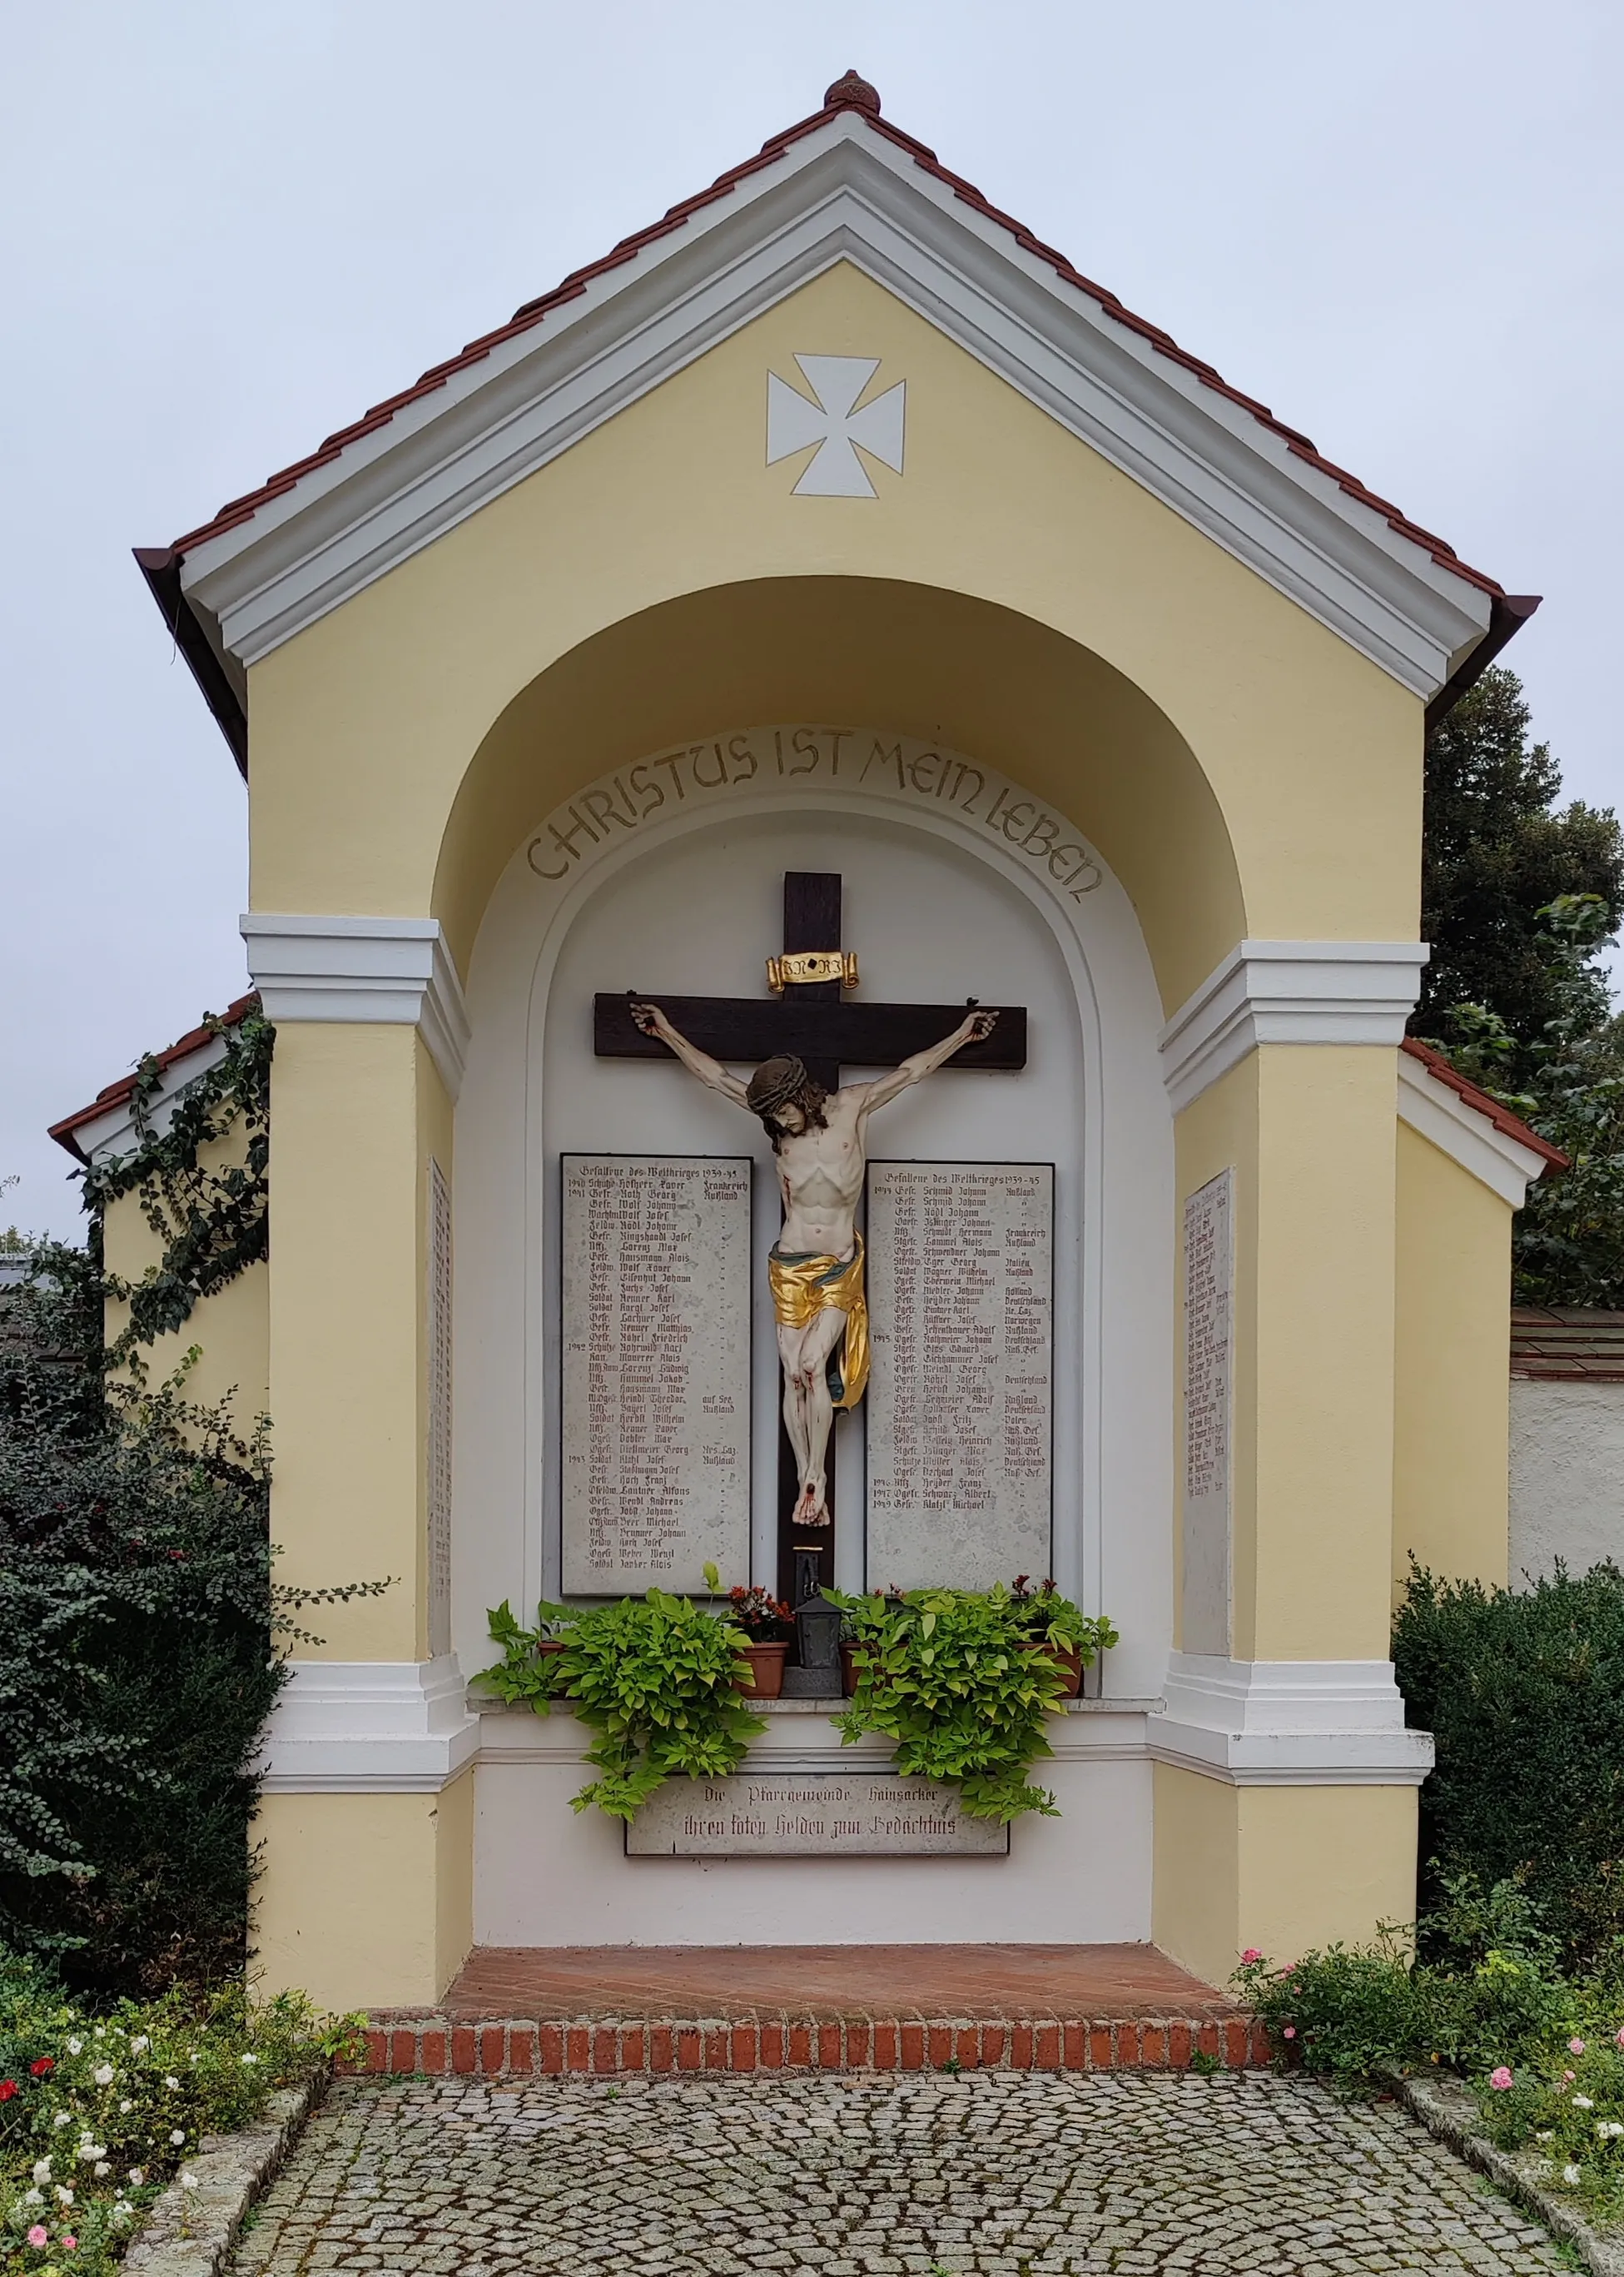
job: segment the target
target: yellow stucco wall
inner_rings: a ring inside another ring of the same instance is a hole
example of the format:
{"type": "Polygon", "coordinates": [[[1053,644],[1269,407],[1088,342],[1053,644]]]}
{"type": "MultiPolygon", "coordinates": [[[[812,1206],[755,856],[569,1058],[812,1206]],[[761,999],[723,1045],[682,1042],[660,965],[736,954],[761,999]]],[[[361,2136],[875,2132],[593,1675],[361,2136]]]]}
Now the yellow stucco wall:
{"type": "Polygon", "coordinates": [[[1234,1786],[1160,1762],[1155,1767],[1155,1944],[1209,1984],[1223,1987],[1243,1951],[1254,1946],[1277,1963],[1288,1964],[1313,1947],[1369,1941],[1379,1923],[1412,1921],[1415,1914],[1417,1790],[1408,1786],[1234,1786]]]}
{"type": "Polygon", "coordinates": [[[262,1798],[255,1832],[264,1843],[265,1866],[254,1899],[252,1976],[262,1992],[300,1987],[321,2007],[332,2010],[432,2004],[452,1978],[472,1943],[473,1769],[438,1793],[274,1793],[262,1798]]]}
{"type": "MultiPolygon", "coordinates": [[[[228,1399],[238,1427],[247,1428],[269,1408],[268,1304],[269,1271],[263,1261],[250,1266],[219,1290],[201,1298],[180,1329],[162,1335],[140,1351],[151,1383],[161,1383],[180,1367],[192,1346],[199,1347],[198,1359],[185,1378],[185,1397],[207,1407],[228,1399]]],[[[144,1215],[140,1192],[132,1190],[108,1204],[102,1214],[103,1260],[109,1273],[136,1284],[161,1260],[165,1243],[144,1215]]],[[[242,1163],[246,1134],[239,1122],[223,1138],[199,1149],[200,1166],[214,1172],[242,1163]]],[[[106,1306],[106,1334],[111,1344],[127,1326],[130,1307],[125,1300],[114,1299],[106,1306]]]]}
{"type": "Polygon", "coordinates": [[[1397,1137],[1396,1306],[1393,1541],[1394,1588],[1401,1589],[1411,1555],[1437,1573],[1504,1585],[1508,1578],[1508,1339],[1511,1208],[1498,1194],[1407,1124],[1400,1123],[1397,1137]]]}

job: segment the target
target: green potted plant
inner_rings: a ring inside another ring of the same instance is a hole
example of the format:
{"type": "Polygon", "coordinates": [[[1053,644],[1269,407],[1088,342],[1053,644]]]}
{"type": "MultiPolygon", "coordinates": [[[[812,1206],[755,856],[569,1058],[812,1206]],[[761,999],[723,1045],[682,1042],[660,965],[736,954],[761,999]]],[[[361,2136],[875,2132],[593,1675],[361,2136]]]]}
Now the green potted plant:
{"type": "Polygon", "coordinates": [[[571,1800],[577,1812],[594,1805],[609,1815],[627,1820],[676,1771],[698,1779],[724,1777],[738,1769],[750,1741],[767,1726],[740,1700],[737,1682],[747,1642],[742,1630],[686,1599],[650,1588],[645,1597],[580,1609],[541,1605],[536,1630],[524,1630],[505,1603],[489,1616],[492,1638],[503,1647],[503,1658],[474,1680],[497,1696],[547,1715],[551,1697],[567,1695],[573,1714],[598,1735],[585,1757],[599,1774],[571,1800]],[[542,1649],[554,1641],[563,1645],[557,1654],[542,1649]]]}
{"type": "Polygon", "coordinates": [[[1088,1656],[1116,1634],[1108,1621],[1085,1622],[1054,1611],[1035,1629],[1031,1613],[1001,1583],[987,1592],[927,1589],[858,1598],[827,1590],[849,1625],[854,1681],[851,1707],[838,1721],[848,1744],[871,1731],[892,1740],[898,1772],[954,1782],[966,1814],[1006,1821],[1027,1810],[1058,1816],[1052,1793],[1028,1782],[1031,1763],[1051,1752],[1043,1726],[1066,1696],[1066,1681],[1051,1639],[1088,1656]]]}
{"type": "Polygon", "coordinates": [[[1061,1595],[1051,1578],[1035,1584],[1025,1575],[1017,1575],[1009,1593],[1011,1608],[1029,1650],[1045,1652],[1054,1662],[1063,1677],[1063,1697],[1076,1697],[1081,1692],[1083,1671],[1103,1652],[1119,1641],[1118,1634],[1106,1617],[1090,1618],[1061,1595]]]}
{"type": "Polygon", "coordinates": [[[781,1696],[784,1670],[793,1631],[793,1617],[787,1603],[774,1599],[769,1591],[758,1585],[747,1588],[740,1584],[729,1590],[725,1615],[746,1638],[743,1656],[747,1666],[735,1679],[739,1688],[763,1699],[781,1696]]]}

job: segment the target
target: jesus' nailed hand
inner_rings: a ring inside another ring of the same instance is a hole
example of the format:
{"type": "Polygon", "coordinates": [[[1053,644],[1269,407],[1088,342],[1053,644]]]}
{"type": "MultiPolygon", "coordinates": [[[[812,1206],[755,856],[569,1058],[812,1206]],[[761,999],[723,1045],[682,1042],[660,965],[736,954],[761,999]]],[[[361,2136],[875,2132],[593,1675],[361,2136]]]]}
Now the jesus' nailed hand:
{"type": "Polygon", "coordinates": [[[985,1040],[997,1022],[996,1012],[973,1009],[952,1033],[874,1080],[827,1093],[793,1055],[769,1058],[746,1084],[680,1033],[654,1002],[633,1001],[630,1013],[641,1032],[660,1039],[702,1083],[761,1119],[775,1153],[784,1209],[783,1230],[768,1261],[784,1380],[784,1420],[797,1461],[800,1486],[793,1522],[803,1526],[828,1525],[825,1455],[835,1407],[855,1407],[868,1382],[869,1344],[862,1244],[854,1222],[865,1177],[867,1117],[937,1069],[966,1045],[985,1040]]]}

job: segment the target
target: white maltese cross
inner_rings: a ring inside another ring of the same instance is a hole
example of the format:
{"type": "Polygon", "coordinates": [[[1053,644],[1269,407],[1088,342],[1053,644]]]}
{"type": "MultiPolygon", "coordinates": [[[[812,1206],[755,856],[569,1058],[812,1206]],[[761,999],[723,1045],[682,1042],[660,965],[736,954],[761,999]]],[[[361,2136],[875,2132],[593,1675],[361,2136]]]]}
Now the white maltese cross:
{"type": "Polygon", "coordinates": [[[797,354],[794,360],[816,398],[816,405],[771,371],[768,375],[767,464],[771,465],[815,444],[820,446],[796,484],[792,495],[872,498],[877,495],[854,445],[898,473],[902,473],[906,383],[901,381],[858,411],[852,408],[878,368],[879,358],[797,354]]]}

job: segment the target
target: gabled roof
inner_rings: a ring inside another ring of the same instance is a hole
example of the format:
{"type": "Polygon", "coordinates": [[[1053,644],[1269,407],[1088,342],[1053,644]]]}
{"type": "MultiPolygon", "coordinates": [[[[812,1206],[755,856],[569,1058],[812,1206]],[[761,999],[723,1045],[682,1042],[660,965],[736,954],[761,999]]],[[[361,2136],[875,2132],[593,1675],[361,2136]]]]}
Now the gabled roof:
{"type": "Polygon", "coordinates": [[[1446,1085],[1463,1102],[1485,1117],[1499,1132],[1540,1158],[1545,1170],[1568,1169],[1570,1159],[1491,1094],[1459,1072],[1443,1052],[1415,1037],[1406,1036],[1401,1048],[1422,1064],[1434,1079],[1446,1085]]]}
{"type": "Polygon", "coordinates": [[[1511,1317],[1511,1375],[1515,1379],[1536,1380],[1624,1382],[1624,1312],[1597,1308],[1514,1306],[1511,1317]]]}
{"type": "MultiPolygon", "coordinates": [[[[48,1134],[83,1163],[114,1140],[113,1152],[124,1152],[134,1134],[130,1108],[144,1070],[139,1068],[103,1088],[91,1103],[49,1127],[48,1134]]],[[[151,1058],[160,1078],[159,1100],[173,1096],[223,1051],[221,1031],[235,1027],[261,1007],[257,991],[236,999],[216,1019],[207,1016],[205,1022],[151,1058]],[[199,1067],[182,1064],[208,1054],[199,1067]]]]}
{"type": "Polygon", "coordinates": [[[1538,603],[1512,595],[1158,328],[1135,313],[887,119],[872,87],[850,72],[828,89],[823,109],[766,141],[758,154],[561,283],[165,548],[137,549],[137,560],[246,773],[245,666],[752,316],[838,257],[856,260],[951,331],[954,298],[976,306],[961,338],[982,358],[1433,703],[1453,701],[1538,603]],[[509,430],[525,383],[549,414],[497,467],[459,476],[454,499],[425,505],[425,473],[489,446],[497,416],[509,430]],[[658,316],[725,271],[728,287],[703,324],[687,324],[679,348],[652,341],[658,316]],[[562,335],[633,299],[618,320],[589,325],[593,385],[562,335]],[[873,196],[834,212],[856,180],[893,193],[883,215],[873,196]],[[403,486],[416,486],[407,528],[386,528],[403,486]],[[610,345],[627,367],[616,385],[604,380],[610,345]],[[925,270],[951,280],[947,296],[922,288],[925,270]],[[536,363],[535,335],[560,353],[536,363]],[[1205,400],[1199,432],[1183,414],[1205,400]],[[496,400],[467,416],[482,391],[496,400]]]}

